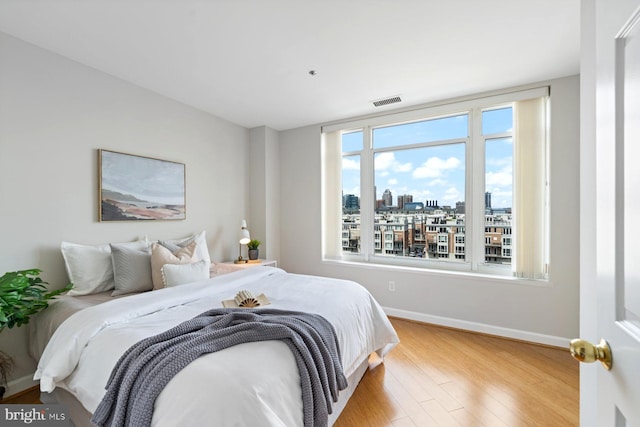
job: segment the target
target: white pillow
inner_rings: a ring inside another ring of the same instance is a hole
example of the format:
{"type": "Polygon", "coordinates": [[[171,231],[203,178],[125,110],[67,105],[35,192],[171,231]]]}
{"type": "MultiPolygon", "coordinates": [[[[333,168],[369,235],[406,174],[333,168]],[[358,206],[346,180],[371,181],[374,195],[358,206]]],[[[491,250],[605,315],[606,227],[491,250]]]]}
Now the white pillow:
{"type": "Polygon", "coordinates": [[[162,277],[165,287],[170,287],[203,280],[209,278],[209,265],[204,259],[197,262],[188,264],[166,264],[161,268],[162,277]]]}
{"type": "MultiPolygon", "coordinates": [[[[68,293],[68,295],[75,296],[84,295],[102,292],[114,289],[114,282],[113,269],[111,257],[111,250],[109,244],[91,246],[78,244],[67,242],[61,242],[61,248],[62,254],[65,262],[65,266],[69,279],[73,283],[73,287],[68,293]]],[[[124,244],[133,248],[143,248],[148,247],[148,241],[146,239],[124,244]]]]}
{"type": "Polygon", "coordinates": [[[188,237],[179,239],[174,239],[162,241],[158,242],[161,244],[167,243],[176,245],[182,247],[186,246],[193,241],[195,241],[197,245],[194,255],[195,260],[199,261],[204,259],[209,265],[211,262],[211,260],[207,245],[206,238],[206,231],[204,230],[200,232],[188,237]]]}

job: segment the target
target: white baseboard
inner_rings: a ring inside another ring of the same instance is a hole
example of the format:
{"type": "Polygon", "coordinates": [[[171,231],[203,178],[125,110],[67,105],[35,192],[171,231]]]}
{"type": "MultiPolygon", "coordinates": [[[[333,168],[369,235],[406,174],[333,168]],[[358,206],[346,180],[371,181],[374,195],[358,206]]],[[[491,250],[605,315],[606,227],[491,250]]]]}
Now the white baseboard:
{"type": "Polygon", "coordinates": [[[386,314],[390,316],[432,324],[476,332],[524,341],[568,349],[570,339],[566,338],[507,328],[474,322],[432,315],[387,307],[383,307],[386,314]]]}
{"type": "Polygon", "coordinates": [[[4,396],[5,398],[16,394],[20,392],[28,389],[38,384],[39,382],[33,379],[34,373],[9,381],[7,385],[7,390],[4,396]]]}

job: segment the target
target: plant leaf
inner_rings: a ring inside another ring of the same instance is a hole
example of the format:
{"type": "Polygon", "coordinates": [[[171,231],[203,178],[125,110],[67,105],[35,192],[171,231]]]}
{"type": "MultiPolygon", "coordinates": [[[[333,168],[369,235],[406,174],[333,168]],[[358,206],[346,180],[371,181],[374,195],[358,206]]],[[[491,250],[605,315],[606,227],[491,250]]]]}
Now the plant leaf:
{"type": "Polygon", "coordinates": [[[10,328],[28,323],[29,317],[48,307],[48,300],[52,299],[64,292],[68,291],[73,285],[69,284],[64,288],[48,292],[46,285],[48,284],[39,277],[41,270],[36,268],[31,269],[5,273],[0,279],[0,331],[6,327],[10,328]]]}

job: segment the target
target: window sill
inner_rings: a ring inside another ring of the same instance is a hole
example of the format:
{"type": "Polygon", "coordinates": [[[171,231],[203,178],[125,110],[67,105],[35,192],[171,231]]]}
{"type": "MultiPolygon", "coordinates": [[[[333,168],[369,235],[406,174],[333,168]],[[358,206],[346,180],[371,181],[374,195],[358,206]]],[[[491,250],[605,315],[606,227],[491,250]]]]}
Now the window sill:
{"type": "Polygon", "coordinates": [[[553,287],[554,285],[552,281],[548,279],[541,279],[537,280],[520,278],[504,275],[473,271],[449,270],[424,267],[419,267],[378,263],[371,261],[341,260],[324,258],[322,262],[327,265],[332,265],[351,268],[356,268],[368,270],[401,272],[403,273],[422,274],[426,276],[456,278],[477,282],[501,283],[518,285],[542,287],[553,287]]]}

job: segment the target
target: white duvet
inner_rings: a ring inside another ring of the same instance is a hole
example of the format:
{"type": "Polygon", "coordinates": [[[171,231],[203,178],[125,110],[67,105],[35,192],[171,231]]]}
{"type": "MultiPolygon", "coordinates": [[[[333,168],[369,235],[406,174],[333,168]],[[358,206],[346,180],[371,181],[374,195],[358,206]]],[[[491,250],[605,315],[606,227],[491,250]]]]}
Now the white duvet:
{"type": "MultiPolygon", "coordinates": [[[[55,332],[41,357],[35,376],[43,392],[50,392],[59,386],[71,392],[92,414],[105,392],[105,385],[112,369],[123,352],[139,340],[162,332],[209,309],[223,306],[220,301],[232,298],[240,289],[248,289],[256,295],[264,293],[271,302],[270,308],[295,310],[320,314],[333,324],[337,332],[345,375],[349,377],[363,360],[374,350],[382,357],[397,344],[398,338],[385,314],[367,290],[354,282],[310,276],[289,274],[280,269],[260,267],[220,276],[204,281],[135,295],[111,301],[79,311],[67,319],[55,332]]],[[[152,426],[202,425],[302,426],[302,405],[299,375],[295,360],[287,346],[278,340],[243,344],[201,357],[189,365],[172,379],[156,401],[152,426]]]]}

